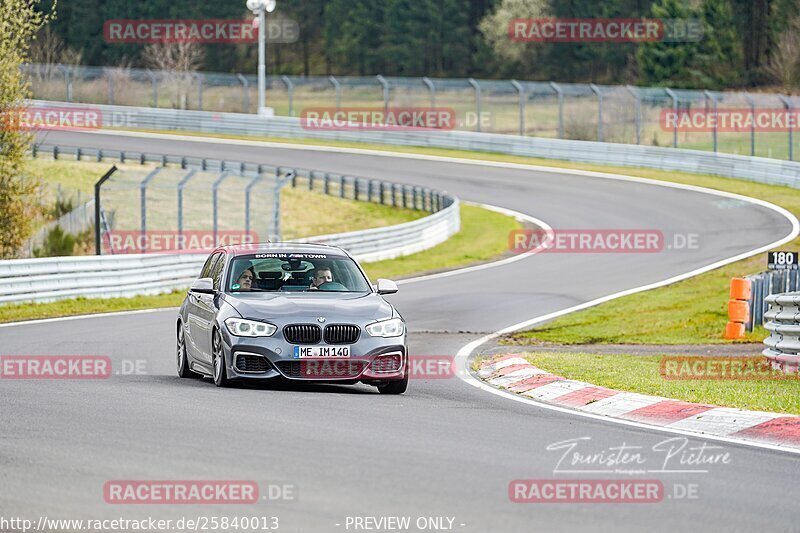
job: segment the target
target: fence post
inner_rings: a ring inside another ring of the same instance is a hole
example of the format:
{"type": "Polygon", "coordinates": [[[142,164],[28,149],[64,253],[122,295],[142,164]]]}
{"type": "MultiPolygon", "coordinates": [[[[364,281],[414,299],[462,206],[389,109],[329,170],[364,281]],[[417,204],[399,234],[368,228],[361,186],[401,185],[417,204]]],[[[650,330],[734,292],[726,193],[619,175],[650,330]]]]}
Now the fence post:
{"type": "Polygon", "coordinates": [[[203,108],[203,75],[197,72],[192,75],[196,79],[197,85],[197,89],[198,93],[197,96],[198,100],[197,109],[202,112],[203,108]]]}
{"type": "Polygon", "coordinates": [[[389,84],[382,75],[377,75],[376,78],[381,85],[383,89],[383,93],[384,113],[388,113],[389,103],[390,93],[389,95],[390,90],[390,86],[389,84]]]}
{"type": "Polygon", "coordinates": [[[678,122],[677,118],[678,110],[678,98],[676,94],[673,90],[669,88],[664,88],[666,94],[672,98],[673,104],[673,111],[675,115],[675,124],[673,134],[673,147],[678,148],[678,122]]]}
{"type": "Polygon", "coordinates": [[[328,79],[335,88],[336,98],[336,110],[339,111],[341,106],[341,85],[335,77],[332,74],[328,79]]]}
{"type": "Polygon", "coordinates": [[[214,246],[218,246],[218,189],[220,185],[231,173],[227,171],[223,171],[215,181],[212,186],[213,219],[213,226],[214,246]]]}
{"type": "Polygon", "coordinates": [[[339,180],[340,198],[345,198],[345,191],[346,179],[344,175],[341,175],[339,180]]]}
{"type": "Polygon", "coordinates": [[[114,101],[113,94],[114,90],[113,77],[110,73],[108,68],[103,68],[107,78],[108,96],[108,105],[114,105],[114,101]]]}
{"type": "Polygon", "coordinates": [[[525,109],[526,99],[524,89],[522,85],[517,81],[512,79],[511,83],[515,88],[518,92],[519,96],[519,135],[524,137],[525,133],[525,109]]]}
{"type": "MultiPolygon", "coordinates": [[[[194,175],[197,172],[193,169],[190,169],[179,182],[177,188],[177,214],[178,236],[180,238],[183,232],[183,190],[188,182],[194,175]]],[[[181,242],[179,247],[183,248],[183,243],[181,242]]]]}
{"type": "Polygon", "coordinates": [[[144,72],[150,77],[152,86],[152,91],[153,107],[158,109],[158,83],[156,75],[149,69],[144,72]]]}
{"type": "Polygon", "coordinates": [[[422,80],[424,84],[428,87],[430,95],[431,103],[431,108],[436,108],[436,88],[431,79],[427,77],[423,77],[422,80]]]}
{"type": "Polygon", "coordinates": [[[707,90],[704,90],[704,94],[707,100],[710,99],[713,104],[713,116],[714,116],[712,133],[713,139],[713,152],[717,153],[718,149],[718,134],[717,117],[718,105],[717,98],[714,94],[707,90]]]}
{"type": "MultiPolygon", "coordinates": [[[[788,128],[788,157],[790,161],[793,161],[793,133],[792,120],[787,120],[788,128]]],[[[793,107],[790,99],[789,99],[783,95],[778,95],[783,103],[787,110],[787,115],[791,116],[792,109],[793,107]]]]}
{"type": "Polygon", "coordinates": [[[254,179],[249,182],[245,189],[245,232],[249,238],[249,236],[251,223],[250,208],[251,191],[258,182],[261,181],[263,176],[259,173],[254,179]]]}
{"type": "Polygon", "coordinates": [[[243,112],[248,114],[249,110],[249,83],[246,77],[240,73],[236,73],[238,80],[242,83],[243,89],[243,105],[244,107],[243,112]]]}
{"type": "Polygon", "coordinates": [[[630,94],[634,97],[635,101],[635,119],[636,141],[637,145],[641,144],[641,98],[636,88],[630,85],[626,85],[626,88],[630,94]]]}
{"type": "Polygon", "coordinates": [[[73,88],[71,76],[71,68],[61,64],[57,64],[57,68],[62,71],[64,76],[66,96],[66,102],[72,102],[73,92],[73,88]]]}
{"type": "Polygon", "coordinates": [[[590,87],[597,97],[598,101],[598,117],[597,134],[597,138],[598,142],[603,142],[603,96],[598,86],[592,83],[590,87]]]}
{"type": "Polygon", "coordinates": [[[755,102],[748,92],[743,92],[744,96],[748,103],[750,107],[751,115],[751,124],[750,155],[755,157],[755,102]]]}
{"type": "Polygon", "coordinates": [[[118,169],[114,164],[95,184],[94,188],[95,216],[95,239],[96,255],[102,255],[102,243],[101,234],[102,230],[101,225],[101,187],[113,174],[118,169]]]}
{"type": "Polygon", "coordinates": [[[559,133],[559,138],[562,139],[564,138],[564,118],[563,114],[564,102],[564,95],[563,91],[559,85],[551,81],[550,85],[556,93],[558,98],[559,112],[559,125],[558,129],[559,133]]]}
{"type": "Polygon", "coordinates": [[[146,176],[139,184],[140,192],[140,236],[144,246],[144,250],[146,253],[147,248],[146,227],[147,229],[146,216],[147,212],[146,201],[146,189],[151,180],[161,171],[162,167],[157,167],[146,176]]]}
{"type": "Polygon", "coordinates": [[[294,117],[293,96],[294,85],[287,75],[282,75],[281,78],[282,82],[286,85],[287,89],[288,96],[289,112],[289,116],[294,117]]]}
{"type": "Polygon", "coordinates": [[[481,131],[481,90],[479,85],[477,81],[473,78],[469,78],[468,81],[473,88],[475,92],[476,108],[476,131],[479,132],[481,131]]]}

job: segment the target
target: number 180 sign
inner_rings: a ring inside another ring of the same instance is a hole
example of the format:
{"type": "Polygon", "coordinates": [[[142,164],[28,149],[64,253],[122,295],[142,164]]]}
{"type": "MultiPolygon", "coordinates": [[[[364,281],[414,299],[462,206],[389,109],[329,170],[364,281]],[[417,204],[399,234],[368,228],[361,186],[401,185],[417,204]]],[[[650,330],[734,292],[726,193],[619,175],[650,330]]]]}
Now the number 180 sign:
{"type": "Polygon", "coordinates": [[[798,260],[799,252],[777,251],[768,252],[768,270],[798,270],[798,260]]]}

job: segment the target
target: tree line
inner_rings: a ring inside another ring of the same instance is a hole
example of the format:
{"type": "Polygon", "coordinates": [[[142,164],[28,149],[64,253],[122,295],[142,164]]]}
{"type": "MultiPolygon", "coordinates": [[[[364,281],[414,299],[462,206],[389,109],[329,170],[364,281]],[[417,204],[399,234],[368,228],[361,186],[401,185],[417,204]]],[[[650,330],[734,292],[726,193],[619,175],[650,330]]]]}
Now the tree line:
{"type": "MultiPolygon", "coordinates": [[[[505,78],[570,82],[623,83],[700,88],[745,87],[779,84],[792,91],[797,82],[800,45],[800,0],[563,0],[278,0],[277,10],[269,17],[287,17],[298,22],[301,36],[296,43],[271,44],[268,49],[268,71],[273,74],[306,75],[363,75],[505,78]],[[522,43],[509,40],[508,24],[512,19],[536,17],[579,18],[652,18],[697,20],[703,27],[703,38],[696,42],[608,43],[522,43]]],[[[184,0],[72,0],[58,4],[56,20],[48,26],[50,49],[57,48],[64,57],[87,64],[149,66],[143,45],[107,43],[103,37],[103,22],[110,19],[167,19],[252,18],[243,0],[228,2],[188,2],[184,0]]],[[[203,70],[229,72],[256,72],[257,50],[253,44],[203,44],[203,70]]]]}

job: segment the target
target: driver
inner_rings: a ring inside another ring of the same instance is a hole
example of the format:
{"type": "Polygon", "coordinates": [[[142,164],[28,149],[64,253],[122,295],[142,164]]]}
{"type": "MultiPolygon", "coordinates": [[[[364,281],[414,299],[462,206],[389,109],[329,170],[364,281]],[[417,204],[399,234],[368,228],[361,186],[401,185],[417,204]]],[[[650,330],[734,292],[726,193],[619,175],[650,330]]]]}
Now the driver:
{"type": "Polygon", "coordinates": [[[319,286],[325,283],[329,283],[333,281],[332,272],[329,267],[321,267],[316,269],[309,288],[312,290],[317,290],[319,286]]]}

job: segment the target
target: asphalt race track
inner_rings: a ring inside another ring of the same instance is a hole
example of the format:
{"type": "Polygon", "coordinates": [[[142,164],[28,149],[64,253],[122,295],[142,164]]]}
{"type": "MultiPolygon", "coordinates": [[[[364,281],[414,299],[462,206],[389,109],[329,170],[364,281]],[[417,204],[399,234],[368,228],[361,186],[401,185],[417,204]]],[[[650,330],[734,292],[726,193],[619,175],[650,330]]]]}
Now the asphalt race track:
{"type": "MultiPolygon", "coordinates": [[[[346,517],[410,516],[413,524],[418,517],[454,517],[452,530],[467,532],[513,532],[583,530],[625,531],[693,529],[708,531],[798,531],[797,490],[800,456],[782,452],[705,440],[730,454],[730,463],[701,466],[705,473],[658,473],[643,478],[662,480],[668,496],[660,503],[614,504],[516,504],[509,501],[508,483],[516,479],[579,479],[588,477],[553,473],[562,452],[545,450],[549,444],[587,436],[586,454],[621,445],[641,446],[651,466],[673,471],[690,469],[678,454],[667,463],[652,447],[676,435],[541,409],[489,394],[456,379],[415,380],[401,397],[382,396],[367,386],[216,388],[208,381],[180,380],[174,370],[175,309],[155,312],[1,327],[0,340],[3,355],[107,355],[116,371],[127,361],[145,361],[146,375],[117,375],[98,381],[3,381],[0,385],[0,516],[61,518],[279,516],[281,531],[354,531],[346,517]],[[269,484],[292,485],[295,498],[244,506],[109,505],[103,500],[103,485],[108,480],[168,480],[254,480],[265,493],[269,484]],[[678,498],[689,485],[697,492],[693,498],[678,498]]],[[[631,182],[540,171],[308,149],[297,149],[80,133],[49,132],[46,143],[239,160],[326,170],[445,189],[463,199],[508,208],[542,219],[556,229],[636,228],[699,234],[700,249],[645,254],[539,254],[501,266],[403,285],[392,299],[409,324],[412,354],[452,355],[471,340],[513,324],[623,290],[657,282],[777,241],[792,232],[792,223],[772,209],[705,193],[631,182]]],[[[643,479],[639,476],[611,473],[604,478],[643,479]]],[[[686,450],[705,441],[690,437],[686,450]]]]}

